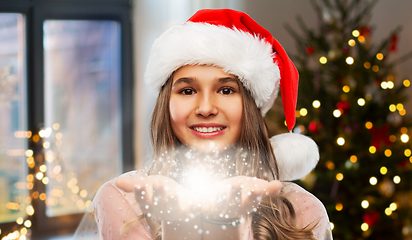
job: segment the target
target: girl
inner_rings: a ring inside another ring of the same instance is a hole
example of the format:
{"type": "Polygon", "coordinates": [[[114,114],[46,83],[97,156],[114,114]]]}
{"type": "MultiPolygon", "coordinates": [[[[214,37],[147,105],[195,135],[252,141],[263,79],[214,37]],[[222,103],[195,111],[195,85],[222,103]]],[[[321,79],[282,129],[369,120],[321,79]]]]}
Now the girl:
{"type": "Polygon", "coordinates": [[[319,158],[316,144],[310,139],[301,135],[289,133],[269,138],[263,117],[275,100],[280,85],[287,126],[291,131],[295,123],[298,75],[297,70],[279,43],[265,30],[244,13],[227,9],[199,11],[184,24],[168,30],[157,39],[152,49],[145,77],[148,84],[159,92],[151,123],[151,134],[154,151],[153,162],[149,170],[127,173],[101,187],[95,197],[88,215],[81,224],[75,236],[109,239],[317,239],[332,239],[326,210],[318,199],[297,185],[285,181],[301,178],[313,169],[319,158]]]}

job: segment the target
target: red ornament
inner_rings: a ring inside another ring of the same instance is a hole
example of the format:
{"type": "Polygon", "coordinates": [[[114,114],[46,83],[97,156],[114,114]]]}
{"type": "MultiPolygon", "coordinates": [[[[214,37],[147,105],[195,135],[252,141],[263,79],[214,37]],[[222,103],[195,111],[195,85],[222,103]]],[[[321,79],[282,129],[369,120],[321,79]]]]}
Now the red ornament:
{"type": "Polygon", "coordinates": [[[373,126],[369,131],[373,136],[371,144],[373,146],[379,151],[382,145],[382,141],[385,145],[390,146],[392,143],[388,135],[389,130],[389,126],[387,124],[380,128],[373,126]]]}
{"type": "Polygon", "coordinates": [[[393,34],[391,37],[389,48],[390,53],[391,52],[395,52],[397,49],[398,41],[399,39],[397,34],[393,34]]]}
{"type": "Polygon", "coordinates": [[[371,211],[373,212],[368,212],[363,215],[363,221],[369,225],[369,226],[373,226],[377,224],[378,223],[380,218],[380,214],[376,211],[371,211]]]}
{"type": "Polygon", "coordinates": [[[310,132],[315,133],[313,134],[317,134],[319,131],[323,126],[324,125],[320,122],[315,121],[311,121],[309,125],[309,128],[310,132]]]}
{"type": "Polygon", "coordinates": [[[371,32],[371,28],[368,26],[363,26],[359,28],[359,32],[361,36],[367,37],[371,32]]]}
{"type": "Polygon", "coordinates": [[[306,54],[310,55],[314,53],[315,49],[311,46],[308,46],[305,51],[306,51],[306,54]]]}
{"type": "Polygon", "coordinates": [[[337,106],[337,107],[341,112],[343,114],[347,112],[350,108],[351,104],[350,106],[350,103],[342,101],[340,102],[338,102],[336,106],[337,106]]]}

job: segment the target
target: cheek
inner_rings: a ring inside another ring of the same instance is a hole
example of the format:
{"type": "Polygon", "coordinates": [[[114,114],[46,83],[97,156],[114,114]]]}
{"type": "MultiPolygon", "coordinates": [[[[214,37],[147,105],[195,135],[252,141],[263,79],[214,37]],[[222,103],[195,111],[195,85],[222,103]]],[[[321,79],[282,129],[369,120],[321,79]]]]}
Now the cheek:
{"type": "Polygon", "coordinates": [[[171,123],[173,129],[175,132],[178,128],[185,127],[186,123],[186,119],[188,114],[187,112],[187,108],[185,107],[184,103],[181,103],[178,99],[174,98],[171,98],[170,101],[169,107],[170,111],[170,115],[171,123]]]}

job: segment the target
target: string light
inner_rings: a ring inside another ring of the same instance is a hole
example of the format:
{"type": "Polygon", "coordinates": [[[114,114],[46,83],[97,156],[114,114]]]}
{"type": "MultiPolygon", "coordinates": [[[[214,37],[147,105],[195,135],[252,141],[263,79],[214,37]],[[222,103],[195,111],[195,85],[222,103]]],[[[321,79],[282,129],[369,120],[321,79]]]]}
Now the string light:
{"type": "Polygon", "coordinates": [[[372,66],[371,65],[369,62],[365,62],[364,65],[365,68],[368,69],[372,66]]]}
{"type": "Polygon", "coordinates": [[[387,169],[385,166],[383,166],[380,168],[380,172],[382,175],[386,175],[388,170],[387,169]]]}
{"type": "Polygon", "coordinates": [[[365,104],[365,99],[361,98],[359,98],[357,102],[359,106],[364,106],[365,104]]]}
{"type": "Polygon", "coordinates": [[[39,168],[40,171],[44,173],[47,169],[46,165],[41,165],[39,168]]]}
{"type": "Polygon", "coordinates": [[[330,223],[331,230],[335,229],[334,228],[334,224],[335,223],[331,222],[330,223]]]}
{"type": "Polygon", "coordinates": [[[45,175],[41,172],[39,172],[36,174],[36,178],[39,180],[41,180],[44,176],[45,175]]]}
{"type": "Polygon", "coordinates": [[[392,104],[389,106],[389,109],[391,112],[395,112],[396,110],[396,105],[392,104]]]}
{"type": "Polygon", "coordinates": [[[410,157],[412,153],[410,149],[405,149],[404,154],[406,157],[410,157]]]}
{"type": "Polygon", "coordinates": [[[350,57],[350,56],[346,58],[346,62],[348,65],[352,65],[354,62],[354,61],[353,57],[350,57]]]}
{"type": "Polygon", "coordinates": [[[395,135],[391,135],[389,138],[392,143],[396,141],[396,136],[395,135]]]}
{"type": "Polygon", "coordinates": [[[338,205],[337,203],[335,207],[337,211],[341,211],[343,209],[343,205],[340,203],[338,203],[338,205]]]}
{"type": "Polygon", "coordinates": [[[384,153],[386,157],[390,157],[392,155],[392,151],[390,149],[386,149],[384,152],[384,153]]]}
{"type": "Polygon", "coordinates": [[[350,157],[350,161],[353,163],[357,162],[357,156],[356,155],[353,155],[350,157]]]}
{"type": "Polygon", "coordinates": [[[336,178],[338,181],[342,181],[344,177],[345,176],[341,173],[338,173],[336,176],[336,178]]]}
{"type": "Polygon", "coordinates": [[[369,202],[367,200],[363,200],[361,203],[362,208],[367,209],[369,206],[369,202]]]}
{"type": "Polygon", "coordinates": [[[25,227],[30,228],[32,224],[30,220],[26,220],[24,223],[24,225],[25,227]]]}
{"type": "Polygon", "coordinates": [[[369,152],[372,154],[376,153],[376,147],[372,146],[369,147],[369,152]]]}
{"type": "Polygon", "coordinates": [[[397,204],[395,203],[391,203],[389,207],[391,211],[395,211],[397,208],[397,204]]]}
{"type": "Polygon", "coordinates": [[[369,229],[369,225],[366,223],[362,223],[361,228],[362,231],[367,231],[369,229]]]}
{"type": "Polygon", "coordinates": [[[350,91],[350,87],[346,85],[344,87],[343,85],[343,89],[342,87],[343,92],[348,93],[350,91]]]}
{"type": "Polygon", "coordinates": [[[358,39],[359,42],[363,43],[365,41],[365,37],[363,36],[359,36],[358,39]]]}
{"type": "Polygon", "coordinates": [[[390,208],[386,208],[385,210],[385,214],[388,216],[390,216],[392,214],[392,210],[390,208]]]}
{"type": "Polygon", "coordinates": [[[371,177],[369,180],[370,184],[372,185],[376,185],[377,183],[377,178],[375,177],[371,177]]]}
{"type": "Polygon", "coordinates": [[[400,130],[402,134],[406,134],[408,131],[409,130],[405,127],[402,127],[400,130]]]}
{"type": "Polygon", "coordinates": [[[379,60],[383,60],[384,57],[382,53],[377,53],[376,58],[379,60]]]}
{"type": "Polygon", "coordinates": [[[32,216],[34,213],[34,209],[32,205],[30,205],[26,207],[26,213],[30,216],[32,216]]]}
{"type": "Polygon", "coordinates": [[[342,114],[340,110],[338,109],[337,109],[333,111],[333,114],[335,118],[339,118],[341,115],[342,114]]]}
{"type": "Polygon", "coordinates": [[[393,179],[393,181],[395,184],[399,184],[401,182],[401,178],[400,177],[396,175],[393,179]]]}
{"type": "Polygon", "coordinates": [[[388,81],[387,84],[387,88],[389,89],[393,89],[394,87],[394,82],[392,81],[388,81]]]}
{"type": "Polygon", "coordinates": [[[387,89],[388,87],[388,85],[386,81],[382,81],[380,86],[381,86],[382,89],[387,89]]]}
{"type": "Polygon", "coordinates": [[[406,134],[402,134],[401,136],[401,140],[403,143],[407,143],[409,140],[409,136],[406,134]]]}
{"type": "Polygon", "coordinates": [[[345,139],[343,137],[339,137],[337,140],[337,144],[341,146],[343,146],[345,143],[345,139]]]}
{"type": "Polygon", "coordinates": [[[321,104],[319,100],[314,100],[312,104],[312,105],[314,108],[318,108],[322,105],[321,104]]]}
{"type": "Polygon", "coordinates": [[[355,40],[351,39],[348,41],[349,46],[351,46],[351,47],[355,46],[356,42],[355,40]]]}
{"type": "Polygon", "coordinates": [[[404,109],[404,107],[402,103],[398,103],[396,106],[397,110],[399,110],[399,111],[403,109],[404,109]]]}
{"type": "Polygon", "coordinates": [[[335,168],[335,164],[333,162],[329,161],[326,162],[326,166],[329,170],[333,170],[335,168]]]}
{"type": "Polygon", "coordinates": [[[302,108],[300,111],[300,115],[302,116],[306,116],[308,112],[306,108],[302,108]]]}
{"type": "Polygon", "coordinates": [[[327,58],[325,56],[321,56],[323,57],[320,57],[319,62],[322,64],[326,64],[327,62],[327,58]]]}
{"type": "Polygon", "coordinates": [[[370,122],[367,122],[365,125],[365,126],[367,129],[371,129],[373,126],[374,125],[370,122]]]}
{"type": "Polygon", "coordinates": [[[379,71],[379,67],[376,65],[375,64],[372,68],[372,69],[374,72],[378,72],[379,71]]]}
{"type": "Polygon", "coordinates": [[[407,79],[406,78],[403,82],[403,84],[405,87],[409,87],[410,85],[410,81],[407,79]]]}
{"type": "Polygon", "coordinates": [[[360,35],[360,32],[357,30],[353,30],[352,32],[352,36],[357,37],[361,36],[360,35]]]}

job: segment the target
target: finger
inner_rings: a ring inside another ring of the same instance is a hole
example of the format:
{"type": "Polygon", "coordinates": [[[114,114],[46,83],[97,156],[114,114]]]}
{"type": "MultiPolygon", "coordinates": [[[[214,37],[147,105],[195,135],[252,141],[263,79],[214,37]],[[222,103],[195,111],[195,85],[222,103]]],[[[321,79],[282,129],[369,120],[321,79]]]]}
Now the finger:
{"type": "Polygon", "coordinates": [[[274,181],[269,182],[267,186],[267,188],[265,194],[268,196],[276,196],[278,194],[282,187],[283,186],[281,182],[277,180],[272,180],[274,181]]]}

